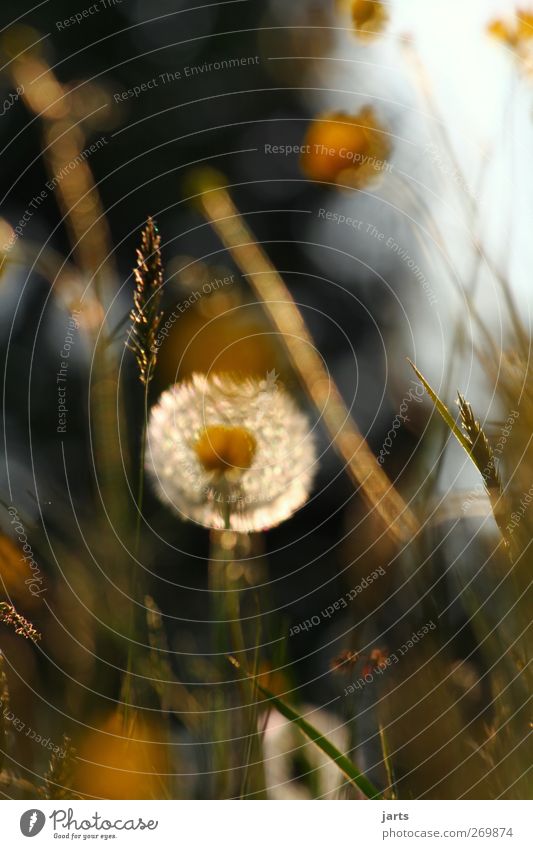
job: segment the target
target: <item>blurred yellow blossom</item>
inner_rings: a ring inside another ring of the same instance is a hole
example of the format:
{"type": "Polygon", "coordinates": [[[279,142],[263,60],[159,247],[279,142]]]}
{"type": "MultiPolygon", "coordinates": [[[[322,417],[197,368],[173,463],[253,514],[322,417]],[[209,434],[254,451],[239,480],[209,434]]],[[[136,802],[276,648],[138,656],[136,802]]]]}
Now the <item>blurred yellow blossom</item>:
{"type": "Polygon", "coordinates": [[[165,782],[168,771],[168,752],[162,724],[147,719],[138,712],[134,713],[130,728],[124,729],[122,714],[118,709],[98,727],[91,730],[80,744],[73,785],[73,789],[82,796],[110,799],[159,799],[165,791],[165,782]]]}
{"type": "Polygon", "coordinates": [[[488,26],[489,33],[514,49],[520,46],[522,42],[533,39],[533,12],[517,9],[514,20],[509,22],[502,19],[493,19],[488,26]]]}
{"type": "Polygon", "coordinates": [[[7,537],[2,535],[0,539],[0,582],[2,593],[14,603],[23,604],[27,608],[34,609],[39,603],[39,595],[32,592],[28,589],[32,582],[33,574],[27,560],[34,562],[32,557],[30,557],[14,542],[7,537]]]}
{"type": "Polygon", "coordinates": [[[388,20],[388,13],[385,4],[379,0],[352,0],[351,7],[351,13],[354,30],[357,36],[364,39],[371,39],[379,35],[382,31],[388,20]]]}
{"type": "Polygon", "coordinates": [[[332,182],[357,188],[364,187],[376,179],[380,172],[389,166],[387,160],[390,153],[390,145],[386,131],[379,123],[372,107],[366,106],[354,115],[339,111],[329,112],[317,117],[308,128],[301,157],[301,168],[309,179],[328,182],[332,182]]]}
{"type": "Polygon", "coordinates": [[[533,11],[517,9],[513,19],[506,20],[498,18],[491,21],[488,26],[488,33],[515,52],[518,59],[526,65],[526,69],[530,72],[533,68],[533,11]]]}

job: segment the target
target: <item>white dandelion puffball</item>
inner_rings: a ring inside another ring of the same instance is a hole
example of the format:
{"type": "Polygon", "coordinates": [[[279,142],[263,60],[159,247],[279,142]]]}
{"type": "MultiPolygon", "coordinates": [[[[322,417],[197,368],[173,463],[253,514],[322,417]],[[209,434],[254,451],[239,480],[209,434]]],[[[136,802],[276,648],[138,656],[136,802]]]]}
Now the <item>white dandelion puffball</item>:
{"type": "Polygon", "coordinates": [[[299,411],[292,399],[276,382],[273,371],[263,380],[248,378],[242,380],[226,375],[207,376],[195,373],[189,381],[176,384],[162,394],[151,412],[147,433],[146,468],[160,499],[182,517],[212,528],[222,529],[228,527],[237,532],[261,531],[275,526],[292,515],[308,498],[316,463],[315,441],[306,416],[299,411]]]}

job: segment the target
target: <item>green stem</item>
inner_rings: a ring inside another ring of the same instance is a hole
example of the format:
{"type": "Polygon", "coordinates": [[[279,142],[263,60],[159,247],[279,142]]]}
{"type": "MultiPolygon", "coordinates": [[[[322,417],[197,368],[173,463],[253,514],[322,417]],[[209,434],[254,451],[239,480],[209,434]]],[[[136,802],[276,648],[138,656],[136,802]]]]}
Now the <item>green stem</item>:
{"type": "MultiPolygon", "coordinates": [[[[351,784],[357,788],[369,799],[381,799],[382,795],[366,777],[356,767],[347,756],[342,753],[324,736],[285,702],[255,681],[255,686],[262,695],[275,706],[279,713],[298,727],[306,737],[310,740],[335,763],[351,784]]],[[[235,668],[242,669],[238,661],[230,656],[230,661],[235,668]]],[[[243,670],[247,678],[252,679],[248,672],[243,670]]]]}
{"type": "Polygon", "coordinates": [[[385,731],[381,722],[379,724],[379,734],[383,760],[386,772],[388,784],[388,798],[395,800],[398,798],[396,790],[396,785],[393,766],[387,739],[385,731]]]}
{"type": "MultiPolygon", "coordinates": [[[[148,405],[149,374],[144,385],[143,404],[143,419],[141,433],[140,459],[136,505],[137,509],[134,552],[137,559],[139,553],[141,524],[144,490],[144,467],[145,459],[148,405]]],[[[130,705],[132,693],[133,646],[130,639],[128,649],[126,671],[123,694],[124,708],[124,729],[128,725],[130,714],[130,705]]],[[[139,583],[137,579],[137,569],[134,569],[131,586],[131,593],[132,597],[128,627],[128,635],[133,635],[136,620],[135,611],[135,597],[139,583]]]]}
{"type": "Polygon", "coordinates": [[[135,555],[138,555],[140,540],[140,533],[144,492],[144,470],[146,446],[147,421],[148,415],[148,399],[149,379],[148,377],[144,387],[143,420],[141,434],[140,459],[137,498],[136,504],[137,508],[135,544],[135,555]]]}

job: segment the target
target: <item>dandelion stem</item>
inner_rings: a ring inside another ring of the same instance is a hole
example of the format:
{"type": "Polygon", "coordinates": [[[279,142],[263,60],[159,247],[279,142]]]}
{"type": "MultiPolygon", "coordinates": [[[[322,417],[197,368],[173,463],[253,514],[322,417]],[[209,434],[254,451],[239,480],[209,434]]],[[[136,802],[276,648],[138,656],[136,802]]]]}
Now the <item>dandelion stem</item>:
{"type": "Polygon", "coordinates": [[[228,669],[226,661],[229,647],[245,665],[247,656],[247,648],[241,622],[239,578],[231,575],[231,566],[242,553],[243,536],[230,530],[231,503],[223,502],[226,531],[211,531],[211,551],[209,567],[209,588],[213,595],[213,608],[216,632],[216,649],[221,655],[221,670],[225,680],[225,689],[219,688],[224,697],[224,709],[217,711],[216,718],[226,725],[219,727],[220,743],[228,749],[226,759],[235,762],[235,775],[241,775],[240,786],[231,788],[231,794],[243,796],[246,789],[256,798],[260,798],[264,792],[264,780],[259,743],[259,734],[256,724],[257,701],[249,681],[243,678],[238,680],[239,703],[237,709],[234,701],[232,710],[228,710],[232,705],[229,687],[234,689],[228,680],[228,669]],[[232,725],[233,721],[239,721],[239,728],[248,728],[246,733],[239,731],[244,745],[235,749],[235,743],[229,742],[236,735],[232,725]]]}

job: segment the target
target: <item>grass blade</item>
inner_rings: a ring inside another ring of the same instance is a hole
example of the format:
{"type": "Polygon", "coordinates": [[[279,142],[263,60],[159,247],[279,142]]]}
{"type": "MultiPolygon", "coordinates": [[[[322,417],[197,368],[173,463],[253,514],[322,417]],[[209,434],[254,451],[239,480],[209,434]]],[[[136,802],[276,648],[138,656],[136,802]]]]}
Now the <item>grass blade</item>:
{"type": "Polygon", "coordinates": [[[467,433],[457,424],[446,406],[439,398],[417,367],[407,358],[409,363],[420,380],[441,416],[457,440],[464,449],[482,477],[490,499],[493,515],[501,535],[505,547],[512,561],[511,542],[505,526],[505,511],[500,481],[494,463],[494,456],[489,443],[480,425],[476,420],[469,404],[459,392],[458,401],[463,427],[467,433]]]}
{"type": "Polygon", "coordinates": [[[421,382],[434,404],[437,410],[457,440],[477,467],[477,464],[472,452],[470,443],[460,428],[444,403],[443,403],[419,370],[408,357],[407,360],[421,382]]]}
{"type": "MultiPolygon", "coordinates": [[[[256,688],[278,711],[284,717],[296,725],[305,736],[312,742],[328,757],[334,762],[347,779],[369,799],[381,799],[382,795],[375,787],[355,766],[351,760],[347,757],[312,725],[304,719],[292,708],[281,699],[264,687],[253,681],[256,688]]],[[[231,656],[229,659],[233,666],[242,671],[252,680],[252,676],[245,672],[238,661],[231,656]]]]}

